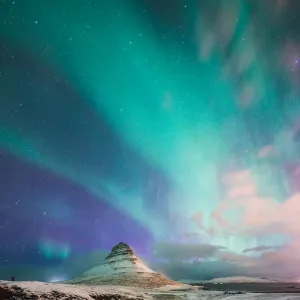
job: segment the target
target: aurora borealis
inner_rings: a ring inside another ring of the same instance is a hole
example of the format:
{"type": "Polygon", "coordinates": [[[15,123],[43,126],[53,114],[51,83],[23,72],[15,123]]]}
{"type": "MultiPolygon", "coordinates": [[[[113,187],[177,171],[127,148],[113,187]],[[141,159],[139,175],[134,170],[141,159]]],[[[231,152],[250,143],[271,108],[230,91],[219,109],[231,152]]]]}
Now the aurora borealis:
{"type": "Polygon", "coordinates": [[[21,279],[50,280],[54,278],[67,278],[88,265],[96,262],[119,240],[128,243],[155,268],[177,278],[181,276],[196,279],[235,275],[270,276],[293,278],[300,276],[297,266],[300,262],[299,230],[300,194],[300,153],[299,136],[300,108],[299,89],[300,61],[299,0],[208,1],[200,0],[39,0],[23,1],[1,0],[0,8],[0,277],[9,278],[12,274],[21,279]]]}

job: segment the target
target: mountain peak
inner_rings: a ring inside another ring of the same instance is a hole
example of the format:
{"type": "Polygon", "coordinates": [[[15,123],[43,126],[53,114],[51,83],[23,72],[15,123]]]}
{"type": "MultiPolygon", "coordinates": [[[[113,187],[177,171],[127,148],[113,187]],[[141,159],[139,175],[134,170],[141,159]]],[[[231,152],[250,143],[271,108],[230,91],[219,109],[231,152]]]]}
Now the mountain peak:
{"type": "Polygon", "coordinates": [[[110,253],[106,258],[105,260],[108,260],[117,257],[135,257],[135,255],[131,247],[127,244],[123,242],[118,243],[115,247],[113,247],[110,253]]]}
{"type": "Polygon", "coordinates": [[[123,242],[119,242],[116,246],[113,247],[113,249],[116,248],[127,248],[131,249],[131,247],[127,244],[123,242]]]}
{"type": "Polygon", "coordinates": [[[112,284],[132,286],[158,287],[166,285],[178,285],[178,283],[171,280],[160,274],[153,271],[136,256],[130,246],[123,242],[121,242],[113,247],[110,253],[101,264],[86,271],[81,277],[73,279],[68,283],[87,284],[112,284]]]}

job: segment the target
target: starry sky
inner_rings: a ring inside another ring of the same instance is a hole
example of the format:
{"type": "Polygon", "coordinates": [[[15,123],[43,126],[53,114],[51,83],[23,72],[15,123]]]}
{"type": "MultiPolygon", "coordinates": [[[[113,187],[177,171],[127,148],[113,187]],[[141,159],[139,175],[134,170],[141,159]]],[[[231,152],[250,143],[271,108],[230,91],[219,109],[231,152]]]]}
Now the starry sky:
{"type": "Polygon", "coordinates": [[[300,259],[300,84],[300,3],[296,0],[88,0],[0,0],[0,278],[7,279],[13,275],[20,280],[40,280],[51,281],[69,278],[100,262],[114,245],[120,241],[128,243],[150,266],[176,279],[207,279],[215,277],[237,275],[298,278],[300,259]]]}

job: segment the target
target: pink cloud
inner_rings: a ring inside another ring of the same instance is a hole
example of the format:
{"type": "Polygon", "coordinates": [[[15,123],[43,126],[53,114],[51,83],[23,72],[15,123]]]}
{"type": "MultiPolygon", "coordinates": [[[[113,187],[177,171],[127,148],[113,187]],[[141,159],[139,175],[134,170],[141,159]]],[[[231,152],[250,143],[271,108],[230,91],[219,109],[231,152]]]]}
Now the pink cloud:
{"type": "Polygon", "coordinates": [[[255,236],[260,236],[270,234],[280,234],[288,236],[294,236],[300,229],[300,223],[299,219],[300,211],[300,193],[296,193],[285,201],[280,203],[271,198],[260,196],[250,169],[230,172],[223,177],[223,182],[225,183],[227,192],[224,198],[217,206],[211,215],[212,220],[220,231],[224,232],[255,236]],[[235,212],[239,214],[239,218],[231,218],[235,212]]]}
{"type": "Polygon", "coordinates": [[[201,212],[197,212],[199,213],[194,214],[191,218],[197,225],[200,229],[203,225],[203,217],[201,212]]]}
{"type": "Polygon", "coordinates": [[[281,204],[269,198],[250,196],[252,197],[238,197],[227,199],[221,202],[212,214],[211,216],[222,231],[234,232],[237,234],[247,234],[253,236],[259,236],[271,234],[280,234],[290,236],[296,235],[300,229],[299,214],[300,216],[300,194],[296,194],[281,204]],[[234,222],[226,218],[226,215],[230,212],[237,209],[242,213],[242,217],[238,221],[234,222]]]}
{"type": "Polygon", "coordinates": [[[240,170],[236,171],[231,171],[224,175],[222,179],[225,183],[234,185],[239,183],[248,181],[250,179],[251,175],[251,171],[249,170],[240,170]]]}
{"type": "Polygon", "coordinates": [[[265,198],[258,198],[251,199],[244,204],[245,212],[241,224],[241,229],[251,234],[257,235],[274,234],[281,234],[289,236],[297,235],[300,229],[299,214],[300,216],[300,194],[295,194],[283,203],[279,203],[265,198]]]}
{"type": "Polygon", "coordinates": [[[270,251],[262,253],[262,255],[258,257],[253,257],[245,256],[241,259],[240,256],[238,261],[239,265],[245,267],[245,272],[249,272],[249,275],[260,276],[268,276],[282,278],[299,278],[300,251],[300,246],[298,241],[294,240],[291,243],[282,248],[278,249],[274,249],[274,251],[270,251]]]}
{"type": "Polygon", "coordinates": [[[266,146],[260,149],[258,153],[258,158],[264,158],[268,157],[272,155],[274,151],[274,149],[272,145],[266,145],[266,146]]]}
{"type": "Polygon", "coordinates": [[[255,195],[256,191],[256,187],[254,183],[248,183],[240,186],[232,187],[232,188],[228,190],[228,197],[230,198],[245,197],[249,197],[255,195]]]}

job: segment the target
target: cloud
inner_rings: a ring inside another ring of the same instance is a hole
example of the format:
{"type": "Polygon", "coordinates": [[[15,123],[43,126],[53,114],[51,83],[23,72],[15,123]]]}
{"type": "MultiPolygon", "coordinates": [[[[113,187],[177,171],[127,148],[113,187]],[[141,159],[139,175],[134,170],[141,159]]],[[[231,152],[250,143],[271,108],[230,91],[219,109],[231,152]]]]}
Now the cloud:
{"type": "Polygon", "coordinates": [[[192,216],[191,219],[192,220],[199,226],[197,227],[202,227],[203,223],[203,216],[201,212],[198,212],[192,216]]]}
{"type": "Polygon", "coordinates": [[[253,246],[244,249],[240,254],[234,253],[234,247],[229,249],[232,251],[223,251],[219,253],[218,259],[223,261],[228,260],[234,263],[243,269],[243,275],[247,274],[251,276],[272,276],[280,270],[279,276],[286,277],[290,277],[298,276],[296,265],[300,263],[300,246],[298,242],[300,237],[300,224],[299,220],[300,210],[300,193],[295,193],[288,198],[281,202],[271,197],[261,196],[261,190],[258,186],[257,178],[264,184],[263,177],[256,177],[254,172],[250,170],[231,172],[224,177],[227,193],[215,208],[211,215],[215,228],[214,234],[216,238],[222,234],[239,239],[247,239],[253,241],[253,246]],[[262,240],[267,241],[269,245],[260,244],[262,240]]]}
{"type": "Polygon", "coordinates": [[[271,145],[267,145],[265,146],[259,150],[258,155],[257,153],[258,158],[262,159],[265,158],[266,158],[272,155],[273,153],[274,155],[274,147],[271,145]]]}
{"type": "Polygon", "coordinates": [[[243,250],[243,253],[256,252],[261,252],[273,250],[277,247],[274,246],[259,246],[255,247],[246,249],[243,250]]]}
{"type": "Polygon", "coordinates": [[[224,201],[218,205],[212,215],[212,217],[223,231],[226,231],[240,235],[256,236],[255,237],[270,235],[277,235],[296,236],[300,231],[300,223],[298,220],[300,212],[300,193],[295,194],[284,202],[280,203],[275,201],[270,198],[256,196],[236,198],[231,198],[224,201]],[[237,210],[241,213],[237,220],[227,218],[237,210]]]}
{"type": "Polygon", "coordinates": [[[300,262],[300,256],[299,254],[300,248],[297,242],[295,240],[289,244],[283,247],[278,248],[274,248],[273,250],[265,252],[258,256],[239,255],[235,257],[233,256],[231,257],[234,262],[238,266],[243,270],[243,274],[249,276],[261,276],[274,277],[274,273],[278,278],[297,278],[299,274],[298,266],[300,262]]]}
{"type": "Polygon", "coordinates": [[[193,232],[189,232],[185,234],[182,236],[184,239],[194,239],[194,240],[198,238],[199,238],[200,234],[199,236],[199,233],[193,232]]]}
{"type": "Polygon", "coordinates": [[[164,274],[175,280],[181,280],[185,279],[190,280],[207,280],[218,277],[233,276],[237,276],[242,274],[242,270],[240,270],[234,263],[218,261],[205,261],[203,262],[166,262],[154,265],[152,266],[155,270],[164,274]]]}
{"type": "Polygon", "coordinates": [[[184,244],[180,242],[171,244],[163,243],[157,245],[155,255],[165,260],[156,267],[172,277],[183,277],[191,279],[207,278],[219,273],[218,277],[236,275],[274,277],[274,273],[278,277],[290,279],[299,276],[297,267],[300,263],[300,224],[299,220],[300,210],[300,193],[295,193],[283,201],[268,195],[270,185],[277,185],[273,176],[274,170],[264,164],[262,169],[256,168],[255,170],[247,169],[227,172],[222,179],[224,190],[222,197],[208,216],[195,212],[191,220],[198,230],[190,231],[195,234],[187,234],[188,239],[184,240],[184,244]],[[209,237],[205,244],[195,244],[198,240],[196,233],[206,232],[209,237]],[[213,266],[212,270],[202,269],[207,265],[213,266]],[[267,177],[271,174],[271,180],[267,177]],[[228,247],[216,246],[216,244],[228,247]]]}
{"type": "MultiPolygon", "coordinates": [[[[229,235],[249,236],[258,238],[269,235],[279,235],[291,237],[297,235],[300,231],[300,223],[298,220],[300,212],[300,193],[295,193],[285,200],[280,202],[272,197],[262,194],[266,184],[268,184],[268,189],[271,184],[275,185],[277,183],[269,180],[268,174],[264,175],[260,171],[268,172],[267,168],[254,172],[249,169],[230,172],[224,175],[222,179],[225,190],[223,198],[215,207],[210,216],[211,222],[214,226],[214,230],[210,231],[216,235],[226,232],[229,235]]],[[[202,225],[198,222],[200,229],[202,225]]],[[[271,169],[269,173],[274,171],[271,169]]],[[[206,230],[211,230],[207,227],[206,230]]]]}
{"type": "Polygon", "coordinates": [[[260,246],[250,249],[245,249],[241,255],[227,250],[222,247],[218,247],[211,245],[193,245],[189,244],[185,245],[179,244],[160,244],[157,248],[155,262],[150,265],[155,270],[163,273],[174,279],[185,279],[194,280],[209,279],[218,277],[237,276],[270,277],[270,278],[295,279],[299,274],[298,267],[300,263],[300,247],[296,241],[284,246],[280,247],[264,246],[260,246]],[[258,255],[253,256],[249,255],[253,252],[258,252],[258,255]],[[159,258],[163,258],[162,262],[159,258]]]}
{"type": "Polygon", "coordinates": [[[162,259],[166,259],[169,261],[188,261],[200,259],[209,258],[216,256],[218,252],[223,250],[225,247],[206,244],[202,244],[196,243],[198,244],[164,243],[155,244],[154,253],[156,257],[162,259]]]}

